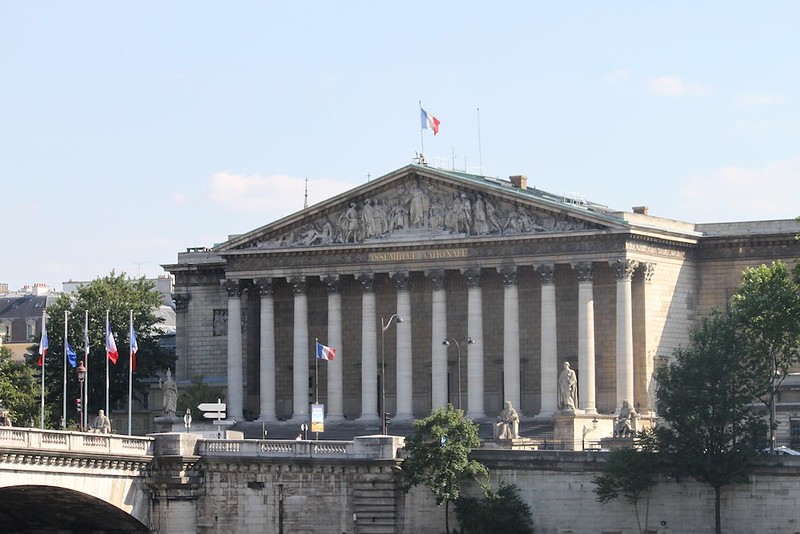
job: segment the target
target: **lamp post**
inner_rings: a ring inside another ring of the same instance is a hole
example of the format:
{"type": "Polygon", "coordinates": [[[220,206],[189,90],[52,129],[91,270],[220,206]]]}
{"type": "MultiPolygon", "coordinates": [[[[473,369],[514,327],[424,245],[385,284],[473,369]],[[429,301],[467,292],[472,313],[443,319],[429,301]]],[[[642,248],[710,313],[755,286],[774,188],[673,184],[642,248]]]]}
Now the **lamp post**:
{"type": "Polygon", "coordinates": [[[580,450],[585,450],[585,438],[587,434],[597,429],[598,421],[596,417],[592,419],[592,428],[587,428],[584,424],[582,431],[582,449],[580,450]]]}
{"type": "MultiPolygon", "coordinates": [[[[451,337],[447,337],[442,343],[444,345],[449,347],[451,341],[455,343],[457,350],[457,378],[458,384],[457,388],[458,394],[458,409],[462,409],[461,381],[461,355],[460,346],[457,340],[451,337]]],[[[468,344],[474,344],[474,341],[471,337],[467,336],[464,341],[468,344]]]]}
{"type": "Polygon", "coordinates": [[[401,323],[402,319],[396,312],[385,323],[383,317],[381,317],[381,407],[380,411],[382,430],[382,434],[385,435],[388,433],[385,401],[385,344],[384,342],[386,330],[394,323],[401,323]]]}
{"type": "Polygon", "coordinates": [[[81,360],[78,367],[76,371],[79,385],[81,404],[79,412],[79,430],[84,431],[85,424],[83,413],[84,415],[83,407],[85,406],[84,389],[84,383],[86,376],[86,369],[82,360],[81,360]]]}

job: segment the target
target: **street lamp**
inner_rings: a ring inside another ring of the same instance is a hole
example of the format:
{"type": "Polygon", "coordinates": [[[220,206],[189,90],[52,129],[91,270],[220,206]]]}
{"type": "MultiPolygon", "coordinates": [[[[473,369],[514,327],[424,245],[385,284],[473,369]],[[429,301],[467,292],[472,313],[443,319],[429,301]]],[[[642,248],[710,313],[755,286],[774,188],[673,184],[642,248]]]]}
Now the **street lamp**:
{"type": "Polygon", "coordinates": [[[80,361],[79,365],[76,371],[79,384],[80,396],[81,404],[79,412],[79,430],[84,432],[84,411],[83,411],[85,404],[84,391],[84,387],[83,387],[86,376],[86,369],[83,361],[80,361]]]}
{"type": "MultiPolygon", "coordinates": [[[[458,394],[458,408],[461,409],[462,407],[461,382],[461,355],[460,346],[458,342],[455,338],[449,337],[442,342],[442,344],[449,347],[450,341],[454,342],[457,348],[457,352],[458,394]]],[[[475,342],[471,337],[467,336],[464,341],[468,344],[474,344],[475,342]]]]}
{"type": "Polygon", "coordinates": [[[598,421],[596,417],[592,419],[592,428],[587,428],[584,424],[582,431],[582,450],[585,450],[585,438],[587,434],[597,429],[598,421]]]}
{"type": "Polygon", "coordinates": [[[388,434],[385,399],[385,345],[384,340],[386,331],[393,323],[402,323],[402,318],[395,312],[385,323],[383,317],[381,317],[381,401],[381,408],[379,412],[381,417],[382,425],[382,434],[384,435],[388,434]]]}

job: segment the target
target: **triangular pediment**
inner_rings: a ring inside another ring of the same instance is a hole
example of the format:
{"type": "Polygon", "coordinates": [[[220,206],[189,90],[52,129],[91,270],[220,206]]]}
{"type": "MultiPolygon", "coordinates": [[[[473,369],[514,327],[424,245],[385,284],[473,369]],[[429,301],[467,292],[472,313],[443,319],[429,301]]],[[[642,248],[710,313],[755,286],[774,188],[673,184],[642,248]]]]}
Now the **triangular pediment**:
{"type": "Polygon", "coordinates": [[[417,165],[410,165],[395,172],[359,186],[333,198],[230,240],[215,248],[220,252],[248,249],[276,249],[338,246],[359,244],[405,242],[480,237],[501,237],[602,230],[625,227],[623,222],[603,211],[592,211],[585,203],[549,194],[539,190],[516,187],[507,181],[439,170],[417,165]]]}

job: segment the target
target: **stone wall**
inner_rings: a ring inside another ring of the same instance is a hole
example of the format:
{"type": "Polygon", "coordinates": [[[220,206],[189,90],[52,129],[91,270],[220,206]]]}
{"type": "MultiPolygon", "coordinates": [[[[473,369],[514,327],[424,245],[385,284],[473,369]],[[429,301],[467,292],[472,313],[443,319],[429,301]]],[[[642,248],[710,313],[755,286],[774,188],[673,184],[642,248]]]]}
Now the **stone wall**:
{"type": "MultiPolygon", "coordinates": [[[[596,501],[592,479],[600,473],[605,453],[502,451],[478,451],[474,456],[489,467],[493,490],[501,480],[519,486],[522,499],[531,507],[537,534],[622,533],[639,532],[633,506],[623,501],[601,504],[596,501]]],[[[775,533],[800,533],[800,475],[800,458],[776,456],[763,458],[750,469],[747,482],[722,489],[722,531],[728,534],[775,533]]],[[[658,482],[650,497],[648,527],[652,533],[714,533],[714,491],[709,487],[665,469],[658,474],[658,482]]],[[[419,534],[437,534],[444,529],[443,507],[437,507],[428,491],[418,487],[405,498],[403,532],[419,534]]],[[[479,496],[479,491],[473,484],[466,489],[468,494],[479,496]]],[[[643,529],[646,505],[643,500],[640,506],[643,529]]],[[[457,524],[454,513],[451,518],[451,525],[457,524]]]]}

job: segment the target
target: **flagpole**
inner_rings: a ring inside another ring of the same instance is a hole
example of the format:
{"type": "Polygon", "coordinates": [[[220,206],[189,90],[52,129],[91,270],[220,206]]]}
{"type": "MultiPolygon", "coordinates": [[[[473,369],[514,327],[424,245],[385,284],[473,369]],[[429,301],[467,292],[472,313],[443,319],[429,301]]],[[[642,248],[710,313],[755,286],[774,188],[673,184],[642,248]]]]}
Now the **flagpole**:
{"type": "Polygon", "coordinates": [[[43,353],[42,343],[43,343],[46,336],[46,312],[43,311],[42,318],[42,335],[39,348],[40,357],[42,361],[41,378],[41,400],[40,423],[40,429],[43,430],[44,426],[45,400],[45,380],[46,358],[46,353],[43,353]]]}
{"type": "MultiPolygon", "coordinates": [[[[420,128],[421,148],[421,155],[424,155],[424,139],[423,130],[420,123],[420,128]]],[[[419,101],[420,115],[420,120],[422,113],[421,100],[419,101]]]]}
{"type": "Polygon", "coordinates": [[[315,404],[318,404],[318,363],[319,359],[317,356],[317,350],[318,340],[316,337],[315,340],[314,356],[315,364],[315,404]]]}
{"type": "Polygon", "coordinates": [[[64,347],[63,370],[63,388],[62,411],[62,419],[61,424],[62,430],[66,430],[67,412],[67,355],[67,348],[68,340],[67,336],[68,320],[68,311],[65,310],[64,315],[64,347]]]}
{"type": "Polygon", "coordinates": [[[130,437],[132,430],[132,383],[133,361],[133,325],[132,310],[130,310],[130,319],[129,342],[130,347],[129,356],[129,377],[128,400],[128,434],[130,437]]]}
{"type": "Polygon", "coordinates": [[[88,396],[89,389],[88,385],[89,379],[89,363],[88,359],[89,353],[88,317],[88,309],[85,313],[84,342],[85,347],[84,348],[85,353],[84,362],[85,371],[84,390],[84,401],[83,410],[84,414],[83,419],[84,423],[88,428],[88,414],[89,394],[88,396]]]}
{"type": "Polygon", "coordinates": [[[105,334],[106,358],[105,357],[106,363],[105,392],[105,414],[110,420],[109,399],[109,348],[108,344],[109,336],[109,314],[110,310],[107,310],[106,315],[106,330],[105,334]]]}

